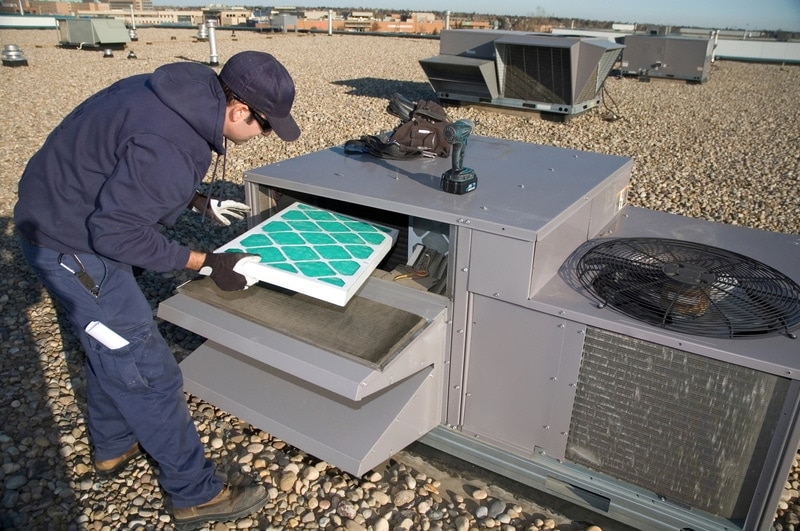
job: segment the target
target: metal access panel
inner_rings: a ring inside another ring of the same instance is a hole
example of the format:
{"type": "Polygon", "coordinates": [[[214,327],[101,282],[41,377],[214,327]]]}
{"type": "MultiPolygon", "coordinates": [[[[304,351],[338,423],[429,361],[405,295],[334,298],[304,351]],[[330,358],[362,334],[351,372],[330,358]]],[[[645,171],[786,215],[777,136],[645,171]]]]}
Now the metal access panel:
{"type": "Polygon", "coordinates": [[[562,409],[574,402],[576,388],[570,376],[577,373],[581,362],[580,351],[583,340],[581,326],[556,316],[544,316],[532,320],[532,314],[495,298],[475,295],[472,306],[472,322],[465,390],[464,417],[461,432],[503,449],[526,456],[541,452],[555,458],[564,457],[566,435],[569,431],[569,415],[562,409]]]}
{"type": "Polygon", "coordinates": [[[262,284],[234,294],[219,291],[207,278],[185,284],[176,295],[160,304],[158,316],[209,339],[181,363],[185,390],[359,477],[441,423],[447,305],[438,297],[414,291],[403,291],[388,283],[369,284],[344,308],[262,284]]]}
{"type": "Polygon", "coordinates": [[[622,56],[621,71],[624,75],[637,75],[645,78],[649,77],[658,78],[676,79],[699,83],[705,83],[708,79],[714,46],[713,39],[705,38],[647,35],[630,35],[625,37],[625,49],[622,56]]]}
{"type": "Polygon", "coordinates": [[[102,46],[123,47],[130,41],[129,33],[123,21],[109,18],[92,18],[88,19],[76,19],[58,20],[59,28],[60,44],[64,46],[85,47],[98,47],[102,46]]]}

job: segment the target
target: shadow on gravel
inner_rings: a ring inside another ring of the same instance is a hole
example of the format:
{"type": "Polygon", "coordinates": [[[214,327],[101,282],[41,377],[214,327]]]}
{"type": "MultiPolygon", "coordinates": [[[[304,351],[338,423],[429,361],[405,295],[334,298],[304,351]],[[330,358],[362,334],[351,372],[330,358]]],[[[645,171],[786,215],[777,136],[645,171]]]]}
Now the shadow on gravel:
{"type": "Polygon", "coordinates": [[[193,63],[203,64],[209,66],[209,61],[207,60],[200,60],[194,59],[183,55],[179,55],[174,57],[180,61],[195,62],[193,63]]]}
{"type": "Polygon", "coordinates": [[[382,79],[380,78],[360,78],[356,79],[344,80],[331,82],[336,85],[352,87],[348,95],[381,98],[389,98],[393,93],[397,92],[402,94],[413,101],[420,99],[435,99],[435,95],[428,83],[382,79]]]}
{"type": "MultiPolygon", "coordinates": [[[[93,474],[91,449],[85,420],[86,404],[83,350],[66,317],[25,261],[19,248],[13,219],[1,218],[3,230],[0,239],[0,372],[2,384],[0,391],[0,530],[57,529],[77,529],[76,524],[91,506],[91,502],[79,502],[80,491],[93,488],[101,481],[93,474]]],[[[139,276],[140,285],[154,311],[160,301],[174,293],[176,288],[190,274],[164,274],[146,271],[139,276]]],[[[180,340],[172,343],[179,361],[199,345],[201,339],[168,323],[159,322],[160,327],[169,329],[164,336],[180,340]]],[[[198,244],[198,248],[214,249],[214,242],[199,244],[195,221],[182,231],[183,239],[198,244]]],[[[186,213],[189,219],[197,214],[186,213]]]]}
{"type": "MultiPolygon", "coordinates": [[[[0,530],[56,529],[80,529],[90,513],[107,509],[117,502],[115,511],[126,511],[127,493],[136,488],[123,480],[114,480],[113,492],[99,495],[84,492],[108,488],[112,482],[100,483],[93,470],[91,449],[85,422],[86,404],[83,350],[66,317],[25,261],[19,247],[13,219],[4,216],[0,221],[3,230],[0,239],[0,396],[0,530]]],[[[235,222],[229,227],[220,227],[187,210],[174,228],[164,230],[167,236],[193,248],[210,252],[247,229],[244,222],[235,222]]],[[[145,271],[137,279],[154,312],[159,302],[174,294],[177,286],[197,275],[188,271],[161,273],[145,271]]],[[[159,327],[180,361],[202,343],[202,338],[159,320],[159,327]]],[[[206,183],[199,190],[217,196],[244,201],[242,185],[219,181],[210,191],[206,183]]]]}
{"type": "Polygon", "coordinates": [[[403,451],[408,455],[420,459],[420,463],[413,463],[420,468],[423,464],[431,466],[438,476],[447,478],[448,483],[443,486],[450,498],[460,495],[466,497],[465,501],[471,513],[475,514],[479,505],[487,502],[479,502],[470,498],[477,489],[488,490],[493,494],[497,488],[501,492],[508,493],[523,506],[523,521],[532,522],[537,519],[545,520],[555,513],[560,516],[556,529],[560,531],[582,531],[593,525],[598,526],[604,531],[637,531],[635,528],[613,520],[603,515],[488,470],[454,456],[445,453],[419,442],[414,442],[403,451]]]}
{"type": "Polygon", "coordinates": [[[0,373],[3,377],[0,392],[0,483],[0,529],[66,529],[79,513],[74,486],[74,471],[68,461],[84,433],[82,412],[85,405],[81,376],[83,356],[79,343],[71,332],[64,316],[56,310],[47,292],[22,257],[12,219],[2,218],[0,269],[0,315],[0,373]]]}

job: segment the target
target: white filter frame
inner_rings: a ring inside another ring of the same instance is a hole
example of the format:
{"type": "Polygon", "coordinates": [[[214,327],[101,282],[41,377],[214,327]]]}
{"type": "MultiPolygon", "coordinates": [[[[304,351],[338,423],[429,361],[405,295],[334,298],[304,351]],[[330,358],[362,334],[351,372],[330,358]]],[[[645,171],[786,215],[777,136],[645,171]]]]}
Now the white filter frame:
{"type": "Polygon", "coordinates": [[[284,259],[273,262],[283,267],[277,267],[263,261],[246,263],[237,266],[237,271],[247,276],[340,306],[345,306],[369,277],[397,240],[398,230],[386,227],[320,208],[296,202],[219,248],[214,252],[228,252],[235,251],[254,252],[258,249],[268,250],[272,253],[279,252],[284,259]],[[358,229],[369,227],[367,232],[373,241],[364,240],[360,243],[354,243],[362,253],[369,247],[369,254],[365,256],[356,256],[348,252],[348,267],[358,266],[352,274],[345,274],[331,264],[341,259],[324,257],[318,253],[312,260],[293,258],[285,253],[288,248],[328,247],[332,250],[344,252],[349,244],[337,243],[337,235],[357,236],[358,229]],[[290,236],[296,243],[272,241],[267,245],[260,246],[248,244],[246,240],[261,236],[268,238],[270,225],[278,224],[287,230],[277,230],[272,233],[290,236]],[[339,274],[328,276],[326,280],[304,273],[301,266],[323,262],[339,274]],[[328,237],[333,243],[310,243],[301,234],[311,234],[328,237]],[[304,231],[298,227],[311,222],[316,227],[311,231],[304,231]],[[347,226],[350,230],[345,232],[332,229],[337,224],[347,226]],[[342,286],[332,284],[333,278],[340,279],[342,286]],[[310,214],[312,219],[298,219],[310,214]],[[289,266],[296,271],[287,271],[289,266]],[[333,222],[332,226],[324,223],[333,222]]]}

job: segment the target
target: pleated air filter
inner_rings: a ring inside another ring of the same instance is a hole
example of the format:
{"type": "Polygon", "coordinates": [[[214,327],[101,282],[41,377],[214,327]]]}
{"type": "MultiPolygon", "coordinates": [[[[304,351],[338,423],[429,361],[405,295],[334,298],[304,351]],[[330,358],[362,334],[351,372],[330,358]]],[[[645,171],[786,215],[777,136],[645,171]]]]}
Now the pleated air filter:
{"type": "Polygon", "coordinates": [[[259,280],[341,306],[345,305],[362,285],[392,247],[398,231],[302,203],[295,203],[218,249],[224,252],[244,252],[260,255],[260,262],[246,264],[242,272],[259,280]]]}

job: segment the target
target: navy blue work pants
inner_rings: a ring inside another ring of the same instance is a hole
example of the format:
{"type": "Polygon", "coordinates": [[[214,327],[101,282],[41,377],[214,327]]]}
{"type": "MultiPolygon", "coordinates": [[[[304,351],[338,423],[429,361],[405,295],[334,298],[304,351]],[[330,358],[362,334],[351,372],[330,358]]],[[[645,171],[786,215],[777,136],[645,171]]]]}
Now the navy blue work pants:
{"type": "Polygon", "coordinates": [[[216,477],[214,464],[207,460],[184,396],[182,374],[173,354],[158,330],[149,305],[137,283],[130,267],[107,260],[93,254],[77,254],[78,258],[99,288],[97,297],[68,268],[78,272],[80,266],[71,255],[35,245],[23,238],[19,239],[26,260],[52,294],[60,301],[80,339],[86,355],[85,371],[88,408],[88,426],[95,460],[107,460],[120,456],[137,442],[158,464],[160,485],[171,496],[173,508],[189,507],[207,502],[220,492],[223,483],[216,477]],[[100,321],[129,342],[128,346],[111,350],[87,334],[84,330],[91,321],[100,321]]]}

